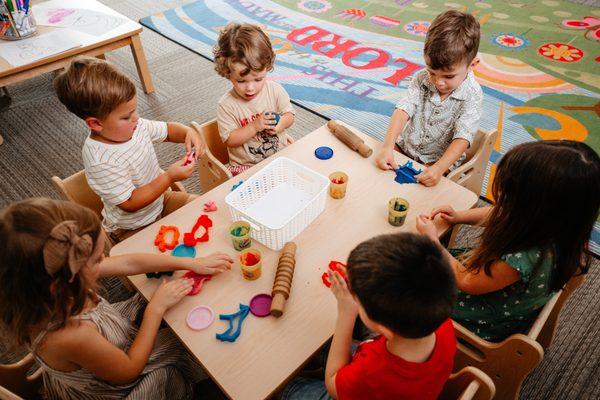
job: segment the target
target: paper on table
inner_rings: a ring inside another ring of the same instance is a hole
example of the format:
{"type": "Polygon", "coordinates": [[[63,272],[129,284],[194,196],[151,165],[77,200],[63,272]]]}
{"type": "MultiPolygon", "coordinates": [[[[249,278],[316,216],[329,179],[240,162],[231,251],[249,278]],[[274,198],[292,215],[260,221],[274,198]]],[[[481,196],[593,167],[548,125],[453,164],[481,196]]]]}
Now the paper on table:
{"type": "Polygon", "coordinates": [[[112,15],[88,9],[66,8],[49,8],[38,6],[34,10],[37,25],[43,25],[69,28],[81,32],[96,36],[100,36],[111,30],[116,28],[126,22],[126,20],[117,16],[112,15]]]}
{"type": "Polygon", "coordinates": [[[0,57],[4,58],[8,63],[14,66],[21,66],[64,51],[81,46],[81,45],[68,30],[60,30],[46,33],[26,39],[18,41],[1,43],[0,48],[0,57]]]}

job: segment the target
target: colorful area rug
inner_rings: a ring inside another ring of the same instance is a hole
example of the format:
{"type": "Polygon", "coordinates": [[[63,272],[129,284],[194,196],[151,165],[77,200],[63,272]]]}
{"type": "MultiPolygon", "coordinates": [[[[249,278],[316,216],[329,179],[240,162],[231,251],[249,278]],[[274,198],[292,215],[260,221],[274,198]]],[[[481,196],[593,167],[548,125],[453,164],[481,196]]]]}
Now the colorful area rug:
{"type": "MultiPolygon", "coordinates": [[[[398,0],[351,1],[347,0],[280,0],[276,1],[220,0],[202,0],[141,19],[142,24],[170,39],[210,59],[219,29],[231,21],[243,21],[261,25],[269,35],[277,54],[276,67],[269,77],[283,85],[295,103],[327,118],[342,120],[382,141],[395,103],[404,93],[412,75],[424,67],[422,51],[424,37],[432,19],[446,8],[456,8],[473,14],[479,19],[482,29],[480,52],[481,61],[475,72],[485,94],[481,129],[498,129],[500,134],[491,158],[482,194],[491,199],[489,184],[495,174],[495,164],[503,153],[516,144],[535,140],[564,138],[583,141],[600,151],[600,8],[553,0],[512,0],[500,1],[459,0],[455,2],[398,0]]],[[[596,224],[592,240],[595,254],[600,254],[600,225],[596,224]]]]}

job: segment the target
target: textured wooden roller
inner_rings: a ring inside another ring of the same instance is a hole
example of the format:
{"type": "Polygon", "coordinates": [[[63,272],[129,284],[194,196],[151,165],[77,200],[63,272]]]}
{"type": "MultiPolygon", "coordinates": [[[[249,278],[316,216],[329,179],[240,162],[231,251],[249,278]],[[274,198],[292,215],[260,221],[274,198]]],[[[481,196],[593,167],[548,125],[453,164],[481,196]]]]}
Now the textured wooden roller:
{"type": "Polygon", "coordinates": [[[297,247],[294,242],[287,242],[283,248],[280,255],[277,269],[272,291],[272,302],[270,312],[270,314],[278,318],[282,315],[285,307],[285,303],[289,296],[291,288],[295,265],[295,256],[297,247]]]}
{"type": "Polygon", "coordinates": [[[347,128],[336,122],[337,121],[330,120],[327,124],[328,129],[340,140],[353,150],[358,152],[362,157],[367,158],[372,154],[373,150],[369,146],[365,144],[363,140],[354,133],[347,128]]]}

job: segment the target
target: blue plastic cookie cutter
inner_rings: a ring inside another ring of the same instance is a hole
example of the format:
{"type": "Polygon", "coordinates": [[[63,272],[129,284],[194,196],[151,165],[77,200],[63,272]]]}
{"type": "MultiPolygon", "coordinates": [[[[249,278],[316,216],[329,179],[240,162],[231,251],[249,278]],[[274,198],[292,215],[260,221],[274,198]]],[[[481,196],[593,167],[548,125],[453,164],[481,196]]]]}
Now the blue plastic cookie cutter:
{"type": "Polygon", "coordinates": [[[413,167],[413,161],[407,161],[404,165],[395,170],[396,174],[395,181],[401,184],[408,183],[417,183],[415,176],[421,173],[423,170],[418,170],[413,167]]]}
{"type": "Polygon", "coordinates": [[[241,303],[239,306],[240,310],[238,312],[231,314],[220,314],[219,317],[220,320],[225,320],[229,321],[229,327],[224,333],[216,334],[216,338],[221,341],[234,342],[240,335],[243,322],[250,312],[250,307],[241,303]],[[237,327],[234,328],[236,318],[238,320],[237,327]]]}
{"type": "Polygon", "coordinates": [[[316,158],[317,158],[321,160],[325,160],[329,159],[333,156],[334,152],[333,151],[330,147],[324,146],[323,146],[316,148],[314,153],[316,158]]]}
{"type": "Polygon", "coordinates": [[[238,183],[233,185],[231,191],[233,191],[238,188],[238,187],[244,183],[244,180],[240,180],[238,183]]]}
{"type": "Polygon", "coordinates": [[[277,125],[280,120],[280,114],[276,112],[266,112],[265,115],[273,115],[275,118],[275,124],[273,125],[277,125]]]}

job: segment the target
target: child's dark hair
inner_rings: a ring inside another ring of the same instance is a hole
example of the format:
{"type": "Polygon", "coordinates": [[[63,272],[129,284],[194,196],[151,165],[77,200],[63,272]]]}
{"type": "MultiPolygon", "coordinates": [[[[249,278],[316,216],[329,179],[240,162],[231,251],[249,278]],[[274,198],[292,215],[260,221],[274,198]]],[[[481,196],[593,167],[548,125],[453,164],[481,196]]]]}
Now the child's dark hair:
{"type": "Polygon", "coordinates": [[[0,322],[16,345],[31,344],[30,334],[33,328],[44,329],[49,322],[54,323],[53,329],[64,327],[70,317],[79,314],[89,299],[95,300],[95,286],[80,273],[73,274],[71,265],[76,261],[81,265],[87,261],[86,254],[75,251],[62,260],[56,247],[61,245],[55,238],[56,227],[67,225],[74,227],[74,235],[64,241],[64,249],[71,251],[76,243],[84,239],[93,249],[102,233],[100,220],[93,211],[73,203],[42,198],[34,198],[14,203],[0,211],[0,281],[2,285],[0,292],[0,322]],[[80,256],[78,260],[73,260],[73,256],[80,256]],[[52,275],[48,270],[51,263],[52,275]]]}
{"type": "Polygon", "coordinates": [[[469,65],[476,56],[479,48],[480,36],[480,26],[476,19],[472,15],[455,10],[448,10],[443,13],[438,15],[433,21],[427,32],[424,48],[424,54],[427,59],[428,66],[433,69],[447,69],[458,63],[465,62],[469,65]]]}
{"type": "Polygon", "coordinates": [[[505,154],[498,165],[491,192],[496,202],[482,236],[482,242],[467,261],[468,269],[479,271],[482,267],[487,275],[491,275],[490,265],[502,256],[525,250],[539,249],[545,254],[547,249],[552,252],[557,268],[551,280],[551,291],[559,290],[579,269],[583,269],[584,249],[590,237],[600,206],[600,156],[587,145],[581,142],[556,140],[531,142],[515,146],[505,154]]]}
{"type": "Polygon", "coordinates": [[[351,290],[357,297],[369,318],[405,338],[422,338],[432,333],[452,314],[457,294],[455,278],[448,260],[443,255],[441,249],[428,238],[423,236],[409,233],[401,233],[377,236],[358,245],[349,255],[347,269],[351,290]]]}
{"type": "Polygon", "coordinates": [[[229,79],[232,72],[234,63],[240,63],[246,67],[241,73],[242,77],[253,71],[259,72],[264,70],[271,71],[273,67],[275,56],[271,43],[268,37],[258,26],[245,23],[246,24],[232,23],[227,24],[220,34],[216,44],[213,49],[215,68],[216,72],[223,77],[229,79]]]}
{"type": "Polygon", "coordinates": [[[85,57],[81,57],[72,61],[68,68],[57,76],[53,82],[54,88],[60,101],[66,106],[68,110],[82,119],[89,117],[103,119],[120,105],[133,99],[136,94],[135,86],[129,78],[112,65],[100,59],[85,57]]]}

